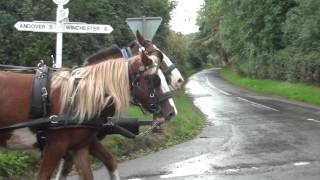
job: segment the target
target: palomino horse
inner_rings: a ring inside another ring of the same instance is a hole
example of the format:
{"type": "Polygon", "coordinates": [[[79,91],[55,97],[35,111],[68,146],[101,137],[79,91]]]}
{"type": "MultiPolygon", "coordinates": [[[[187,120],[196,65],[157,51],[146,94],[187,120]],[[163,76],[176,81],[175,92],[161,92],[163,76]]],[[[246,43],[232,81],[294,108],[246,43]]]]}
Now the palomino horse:
{"type": "MultiPolygon", "coordinates": [[[[152,110],[153,108],[149,101],[150,95],[159,98],[164,92],[163,84],[168,85],[163,81],[164,77],[153,62],[161,57],[156,53],[147,55],[142,52],[126,61],[117,59],[97,61],[92,61],[86,66],[73,70],[71,73],[67,71],[59,71],[54,73],[52,79],[50,102],[50,115],[62,115],[67,109],[71,110],[80,123],[101,116],[113,116],[114,113],[119,114],[128,107],[130,94],[148,109],[152,110]]],[[[38,180],[48,180],[62,157],[71,151],[74,155],[76,164],[83,178],[88,180],[92,179],[92,174],[88,160],[89,147],[93,142],[97,141],[96,133],[98,129],[78,126],[71,128],[65,127],[45,130],[47,141],[43,151],[43,157],[37,177],[38,180]]],[[[28,116],[30,105],[31,84],[33,75],[8,72],[0,72],[0,86],[1,90],[0,99],[0,127],[22,122],[28,121],[28,116]]],[[[25,128],[7,132],[0,133],[0,145],[4,147],[18,149],[30,147],[35,147],[37,144],[35,129],[25,128]]],[[[162,113],[160,119],[169,119],[176,114],[176,109],[172,99],[168,98],[159,103],[162,109],[162,113]]]]}
{"type": "MultiPolygon", "coordinates": [[[[103,162],[109,172],[111,180],[118,180],[119,178],[117,167],[117,162],[113,156],[107,151],[99,141],[94,141],[90,146],[90,153],[103,162]]],[[[180,87],[184,80],[177,68],[173,66],[173,64],[169,58],[162,52],[163,59],[158,62],[162,71],[166,72],[166,80],[170,85],[170,89],[174,90],[180,87]]],[[[131,54],[138,54],[140,46],[144,47],[149,54],[155,53],[160,50],[150,41],[146,40],[141,35],[137,30],[136,36],[137,40],[130,45],[129,50],[130,52],[128,56],[131,54]]],[[[88,57],[85,64],[93,60],[103,59],[122,56],[123,54],[117,46],[112,47],[108,48],[101,51],[88,57]]],[[[62,180],[66,178],[71,169],[72,165],[72,159],[70,156],[66,156],[60,167],[57,175],[56,180],[62,180]]],[[[103,132],[99,132],[99,139],[104,138],[106,134],[103,134],[103,132]]]]}

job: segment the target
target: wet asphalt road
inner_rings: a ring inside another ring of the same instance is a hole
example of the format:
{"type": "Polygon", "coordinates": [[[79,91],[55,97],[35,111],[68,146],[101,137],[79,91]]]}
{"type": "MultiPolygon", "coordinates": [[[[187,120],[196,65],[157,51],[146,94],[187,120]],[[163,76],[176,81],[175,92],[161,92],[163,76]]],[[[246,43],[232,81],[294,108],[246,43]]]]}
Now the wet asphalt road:
{"type": "MultiPolygon", "coordinates": [[[[285,180],[320,180],[320,107],[286,100],[278,97],[254,93],[231,85],[217,76],[215,70],[206,70],[191,76],[186,86],[186,91],[193,99],[194,103],[207,117],[208,122],[202,133],[190,141],[144,157],[122,163],[119,168],[121,179],[142,180],[154,180],[158,179],[173,180],[285,180]]],[[[95,173],[95,179],[107,179],[107,172],[104,168],[95,173]]]]}

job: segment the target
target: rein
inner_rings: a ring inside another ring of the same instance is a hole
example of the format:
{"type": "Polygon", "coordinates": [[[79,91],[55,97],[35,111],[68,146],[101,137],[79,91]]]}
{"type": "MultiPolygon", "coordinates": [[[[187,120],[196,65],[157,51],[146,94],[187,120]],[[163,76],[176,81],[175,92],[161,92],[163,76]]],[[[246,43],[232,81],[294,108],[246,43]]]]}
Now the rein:
{"type": "Polygon", "coordinates": [[[0,68],[5,70],[16,71],[34,71],[39,67],[32,67],[20,66],[8,65],[0,64],[0,68]]]}
{"type": "MultiPolygon", "coordinates": [[[[6,71],[22,72],[28,72],[33,73],[31,72],[36,72],[36,71],[42,63],[43,64],[44,64],[42,60],[41,61],[38,65],[37,67],[20,66],[8,65],[0,64],[0,69],[6,71]]],[[[57,70],[57,68],[52,68],[48,67],[48,69],[53,70],[57,70]]]]}
{"type": "Polygon", "coordinates": [[[95,118],[91,120],[82,122],[84,123],[79,124],[75,119],[70,120],[70,116],[60,116],[52,115],[54,116],[38,118],[33,120],[15,124],[3,127],[0,127],[0,133],[11,131],[16,129],[25,128],[49,129],[73,128],[79,128],[79,127],[100,129],[98,131],[103,131],[109,134],[120,134],[126,137],[130,138],[134,138],[148,134],[144,132],[139,134],[139,126],[151,125],[154,126],[151,121],[147,120],[139,120],[136,118],[123,118],[105,117],[95,118]]]}

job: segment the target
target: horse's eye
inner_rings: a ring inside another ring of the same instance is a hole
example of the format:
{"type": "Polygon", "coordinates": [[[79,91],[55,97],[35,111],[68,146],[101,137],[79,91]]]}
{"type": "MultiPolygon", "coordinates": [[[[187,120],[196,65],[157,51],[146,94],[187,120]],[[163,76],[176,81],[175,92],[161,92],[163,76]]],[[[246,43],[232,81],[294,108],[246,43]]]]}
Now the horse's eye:
{"type": "Polygon", "coordinates": [[[161,80],[159,76],[157,75],[147,75],[149,76],[145,76],[145,79],[149,85],[155,88],[160,87],[161,83],[161,80]]]}

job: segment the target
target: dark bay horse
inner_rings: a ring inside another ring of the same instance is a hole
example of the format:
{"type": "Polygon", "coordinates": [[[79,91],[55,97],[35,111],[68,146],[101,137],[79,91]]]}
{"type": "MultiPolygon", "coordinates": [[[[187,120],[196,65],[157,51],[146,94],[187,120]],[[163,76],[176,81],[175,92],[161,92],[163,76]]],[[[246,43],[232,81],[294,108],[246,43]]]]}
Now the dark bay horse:
{"type": "MultiPolygon", "coordinates": [[[[94,140],[90,146],[90,153],[103,162],[109,172],[111,180],[116,180],[120,179],[118,174],[117,167],[117,162],[115,158],[108,152],[98,140],[94,140]]],[[[180,87],[184,81],[184,80],[177,68],[173,66],[173,64],[169,58],[165,54],[161,52],[163,57],[162,61],[157,61],[162,71],[166,72],[166,79],[172,91],[180,87]]],[[[140,45],[150,54],[160,51],[151,41],[145,40],[141,34],[137,30],[136,37],[136,41],[132,43],[129,47],[132,54],[138,54],[140,45]]],[[[88,63],[93,60],[109,58],[114,57],[119,57],[123,55],[120,50],[117,46],[114,46],[109,48],[101,50],[99,53],[94,54],[87,58],[86,63],[88,63]]],[[[57,175],[56,180],[62,180],[66,178],[71,169],[72,165],[72,157],[69,156],[65,158],[66,161],[62,163],[57,175]]],[[[105,134],[99,133],[99,139],[105,138],[105,134]]]]}
{"type": "MultiPolygon", "coordinates": [[[[154,61],[160,58],[155,54],[146,55],[144,51],[126,61],[115,59],[92,62],[86,66],[75,70],[71,72],[62,70],[54,73],[52,79],[50,102],[50,115],[62,115],[70,101],[72,111],[81,123],[93,117],[108,115],[109,112],[119,114],[128,106],[130,93],[137,100],[148,108],[153,109],[149,103],[149,92],[158,97],[163,93],[162,81],[150,82],[149,79],[160,79],[161,71],[154,65],[154,61]],[[138,86],[140,90],[133,92],[133,85],[138,86]]],[[[73,153],[75,158],[75,162],[83,178],[88,180],[92,179],[92,175],[88,158],[89,148],[92,143],[96,141],[97,129],[77,127],[71,128],[48,129],[45,131],[47,142],[43,151],[43,157],[37,177],[38,180],[48,180],[62,157],[69,152],[73,153]]],[[[1,90],[0,97],[0,126],[4,126],[27,121],[30,107],[31,84],[33,75],[8,72],[0,72],[0,86],[1,90]]],[[[0,145],[7,148],[20,149],[37,146],[35,129],[24,128],[0,134],[0,145]]],[[[176,108],[171,98],[163,101],[160,105],[163,113],[161,118],[167,119],[176,114],[176,108]]]]}

